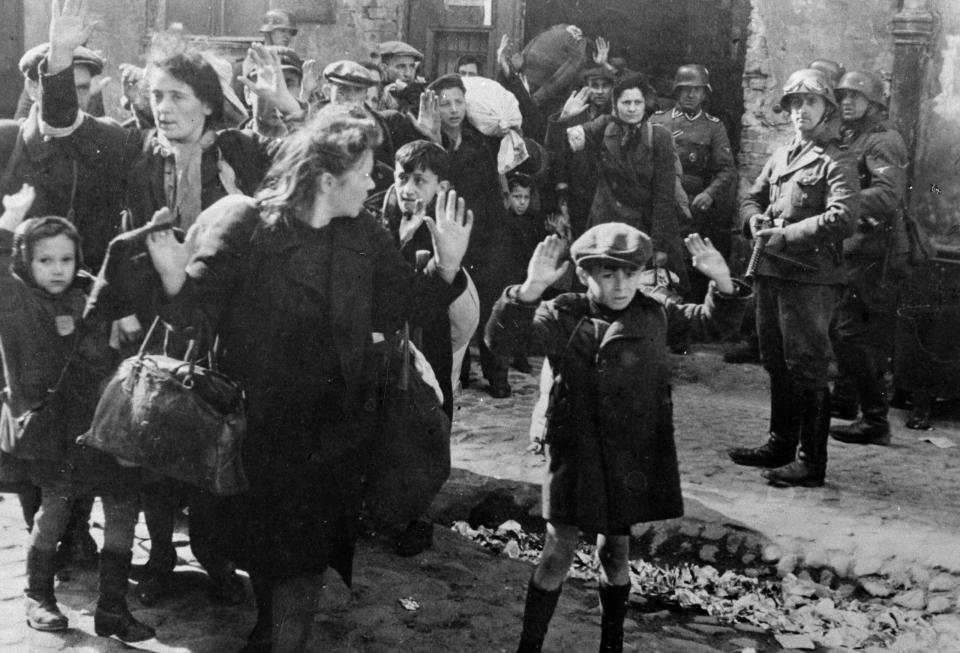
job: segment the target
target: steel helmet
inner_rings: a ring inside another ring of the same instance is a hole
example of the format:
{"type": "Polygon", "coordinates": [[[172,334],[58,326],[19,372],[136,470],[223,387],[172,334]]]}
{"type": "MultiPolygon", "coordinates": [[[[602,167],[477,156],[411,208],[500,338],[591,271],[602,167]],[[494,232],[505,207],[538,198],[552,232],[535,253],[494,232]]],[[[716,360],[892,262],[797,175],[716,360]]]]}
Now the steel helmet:
{"type": "Polygon", "coordinates": [[[687,64],[679,67],[676,72],[673,87],[673,94],[679,87],[700,86],[705,87],[709,92],[713,92],[709,79],[709,72],[706,67],[698,64],[687,64]]]}
{"type": "Polygon", "coordinates": [[[808,68],[819,70],[825,73],[833,86],[835,87],[838,82],[846,72],[845,68],[842,64],[832,60],[824,59],[816,59],[808,64],[808,68]]]}
{"type": "Polygon", "coordinates": [[[298,31],[289,13],[279,10],[270,10],[263,16],[263,23],[258,31],[264,33],[268,33],[278,29],[284,29],[290,31],[293,36],[297,35],[298,31]]]}
{"type": "Polygon", "coordinates": [[[784,110],[788,110],[787,101],[790,96],[801,94],[810,94],[823,97],[827,104],[828,114],[838,108],[828,75],[821,70],[812,68],[799,69],[791,74],[784,85],[779,104],[784,110]]]}
{"type": "Polygon", "coordinates": [[[886,99],[884,95],[884,87],[883,83],[879,77],[867,71],[852,71],[843,75],[836,87],[835,91],[855,91],[863,94],[869,101],[882,107],[886,106],[886,99]]]}

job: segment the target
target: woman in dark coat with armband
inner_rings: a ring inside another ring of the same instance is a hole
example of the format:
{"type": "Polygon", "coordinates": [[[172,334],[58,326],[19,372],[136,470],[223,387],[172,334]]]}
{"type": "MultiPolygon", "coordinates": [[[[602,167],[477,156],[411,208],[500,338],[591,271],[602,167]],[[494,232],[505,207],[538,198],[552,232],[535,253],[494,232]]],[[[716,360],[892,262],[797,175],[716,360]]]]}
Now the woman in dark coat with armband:
{"type": "Polygon", "coordinates": [[[403,261],[387,233],[361,206],[373,184],[370,174],[379,134],[376,124],[360,110],[331,106],[284,142],[257,198],[226,198],[203,213],[194,228],[196,240],[192,255],[166,230],[148,237],[148,248],[168,299],[163,314],[173,324],[187,326],[201,310],[221,338],[220,369],[242,382],[248,393],[249,426],[243,457],[251,490],[234,503],[235,513],[224,515],[227,526],[238,527],[236,560],[250,572],[258,605],[258,621],[250,638],[249,651],[300,651],[306,644],[319,584],[314,577],[331,566],[349,583],[363,477],[371,454],[377,418],[381,362],[404,315],[442,312],[467,286],[460,267],[473,220],[453,194],[439,200],[437,221],[427,219],[434,238],[434,258],[419,276],[403,261]]]}

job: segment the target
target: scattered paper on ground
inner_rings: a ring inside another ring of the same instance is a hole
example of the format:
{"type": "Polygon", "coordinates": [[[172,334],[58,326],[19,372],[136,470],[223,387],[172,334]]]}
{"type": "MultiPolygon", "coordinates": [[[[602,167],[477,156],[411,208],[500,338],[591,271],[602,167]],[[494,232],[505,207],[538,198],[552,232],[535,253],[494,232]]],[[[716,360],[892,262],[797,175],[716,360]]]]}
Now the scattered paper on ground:
{"type": "Polygon", "coordinates": [[[958,446],[948,438],[942,437],[927,436],[919,438],[919,440],[933,444],[939,448],[949,448],[958,446]]]}

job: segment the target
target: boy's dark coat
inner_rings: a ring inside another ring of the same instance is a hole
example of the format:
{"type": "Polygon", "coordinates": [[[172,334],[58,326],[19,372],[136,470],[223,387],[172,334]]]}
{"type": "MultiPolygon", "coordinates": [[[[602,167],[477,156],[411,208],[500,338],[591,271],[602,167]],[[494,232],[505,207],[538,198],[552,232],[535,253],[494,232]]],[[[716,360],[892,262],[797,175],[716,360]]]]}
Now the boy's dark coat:
{"type": "Polygon", "coordinates": [[[736,330],[746,299],[724,297],[711,291],[703,305],[679,304],[652,292],[639,292],[633,303],[612,322],[605,321],[597,307],[583,294],[568,293],[534,307],[509,299],[509,289],[495,306],[486,328],[487,343],[496,353],[510,352],[532,327],[532,346],[548,357],[554,377],[547,431],[550,462],[543,493],[543,518],[578,526],[587,531],[613,532],[635,523],[676,517],[684,514],[673,431],[670,368],[666,345],[680,329],[690,326],[711,336],[736,330]]]}

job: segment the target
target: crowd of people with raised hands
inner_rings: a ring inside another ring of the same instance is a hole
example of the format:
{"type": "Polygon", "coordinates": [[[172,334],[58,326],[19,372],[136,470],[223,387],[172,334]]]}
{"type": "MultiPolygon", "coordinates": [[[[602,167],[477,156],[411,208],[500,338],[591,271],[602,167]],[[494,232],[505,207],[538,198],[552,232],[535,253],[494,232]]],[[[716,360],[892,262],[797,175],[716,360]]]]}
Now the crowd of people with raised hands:
{"type": "MultiPolygon", "coordinates": [[[[121,64],[123,107],[104,107],[97,79],[105,60],[87,45],[93,32],[80,0],[53,1],[48,41],[23,55],[24,93],[19,118],[0,121],[0,286],[0,340],[5,386],[0,427],[0,481],[18,487],[28,532],[26,612],[29,627],[54,632],[69,628],[55,597],[55,579],[74,565],[100,560],[95,633],[135,643],[155,636],[155,628],[131,615],[127,595],[134,527],[142,510],[150,536],[150,561],[137,573],[134,600],[152,606],[175,594],[173,532],[176,515],[188,505],[191,548],[209,576],[211,600],[239,606],[249,591],[238,570],[248,573],[258,612],[245,651],[302,651],[308,644],[321,574],[331,567],[349,584],[368,474],[380,427],[384,353],[409,332],[448,421],[462,389],[478,384],[494,401],[510,397],[509,368],[531,373],[531,356],[543,356],[541,430],[533,437],[549,459],[543,488],[544,550],[529,584],[518,650],[540,651],[579,537],[595,539],[601,564],[601,652],[621,652],[627,599],[630,525],[683,514],[673,426],[668,354],[684,352],[692,339],[722,339],[738,333],[748,303],[754,303],[761,360],[772,378],[769,441],[729,452],[734,463],[761,467],[775,486],[818,486],[824,483],[832,407],[826,369],[836,350],[845,379],[844,415],[861,419],[833,431],[844,442],[889,443],[882,379],[890,352],[864,315],[886,311],[868,270],[894,271],[905,250],[899,243],[905,150],[898,134],[884,122],[882,84],[870,73],[808,67],[791,75],[779,100],[796,130],[791,144],[774,154],[735,211],[736,164],[723,122],[705,111],[713,88],[703,63],[681,65],[668,93],[658,93],[651,78],[610,54],[615,45],[565,25],[554,29],[583,53],[572,74],[535,83],[505,35],[493,57],[464,53],[449,73],[425,80],[422,53],[403,41],[383,42],[372,60],[304,61],[293,46],[297,25],[281,10],[267,13],[258,42],[238,65],[171,32],[154,36],[143,67],[121,64]],[[242,452],[249,490],[226,498],[77,443],[97,409],[100,390],[123,358],[139,350],[152,323],[167,330],[165,347],[179,347],[199,320],[212,331],[209,359],[244,388],[247,425],[242,452]],[[733,278],[725,258],[734,229],[756,243],[748,283],[733,278]],[[87,530],[94,496],[101,498],[107,523],[99,553],[87,530]],[[478,370],[470,360],[471,335],[479,355],[478,370]]],[[[409,555],[431,545],[430,527],[414,521],[398,534],[398,550],[409,555]]]]}

